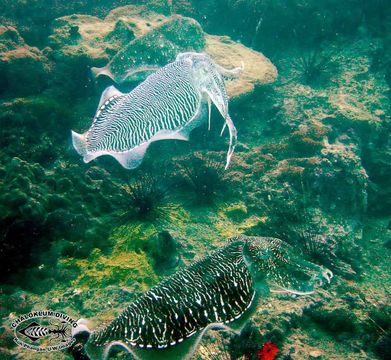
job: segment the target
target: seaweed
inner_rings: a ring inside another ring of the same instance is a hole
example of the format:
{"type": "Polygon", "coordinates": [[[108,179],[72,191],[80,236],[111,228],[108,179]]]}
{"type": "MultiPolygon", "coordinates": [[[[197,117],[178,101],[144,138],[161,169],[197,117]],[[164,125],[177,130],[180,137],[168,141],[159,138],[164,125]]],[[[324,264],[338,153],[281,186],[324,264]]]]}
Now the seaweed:
{"type": "Polygon", "coordinates": [[[305,313],[308,317],[325,331],[339,339],[342,339],[342,336],[349,334],[349,336],[353,335],[359,331],[358,320],[354,313],[348,311],[342,308],[338,308],[330,311],[325,310],[320,308],[321,309],[316,309],[306,310],[305,313]]]}

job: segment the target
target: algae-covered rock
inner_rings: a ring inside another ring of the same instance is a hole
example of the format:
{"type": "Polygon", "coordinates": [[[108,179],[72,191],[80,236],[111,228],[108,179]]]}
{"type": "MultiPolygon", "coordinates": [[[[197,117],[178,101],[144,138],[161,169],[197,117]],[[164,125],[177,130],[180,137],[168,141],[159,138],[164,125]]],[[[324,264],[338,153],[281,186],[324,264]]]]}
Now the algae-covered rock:
{"type": "Polygon", "coordinates": [[[1,90],[6,90],[20,95],[32,94],[43,89],[46,85],[47,77],[50,67],[49,63],[47,59],[38,48],[28,46],[24,41],[15,28],[10,27],[0,26],[0,75],[3,80],[1,86],[1,90]]]}
{"type": "Polygon", "coordinates": [[[243,70],[238,78],[227,82],[227,88],[228,94],[233,97],[253,92],[255,84],[264,84],[273,83],[277,77],[277,70],[270,60],[262,54],[244,46],[242,44],[235,42],[226,36],[218,36],[206,35],[206,43],[205,52],[211,56],[218,64],[226,68],[231,69],[242,66],[243,70]]]}
{"type": "Polygon", "coordinates": [[[11,26],[1,26],[0,29],[0,53],[4,53],[11,50],[15,50],[17,48],[21,46],[24,46],[25,44],[23,39],[15,28],[11,26]]]}
{"type": "Polygon", "coordinates": [[[64,268],[71,267],[75,267],[79,270],[80,274],[77,278],[72,281],[72,286],[76,288],[96,288],[105,287],[110,285],[123,286],[128,286],[137,281],[141,285],[141,289],[145,291],[157,282],[157,277],[154,272],[145,255],[130,251],[128,252],[115,253],[110,256],[103,256],[98,252],[93,252],[88,259],[64,259],[61,264],[64,268]]]}
{"type": "Polygon", "coordinates": [[[54,51],[52,56],[58,60],[65,61],[69,58],[79,58],[84,57],[90,65],[95,76],[105,75],[110,77],[117,83],[142,79],[150,72],[173,61],[179,53],[188,51],[205,52],[211,56],[218,64],[230,69],[244,65],[244,70],[242,75],[238,80],[228,82],[228,93],[232,96],[238,96],[252,91],[257,83],[263,84],[273,82],[277,76],[277,70],[271,62],[261,54],[233,41],[227,37],[212,36],[205,33],[198,22],[192,19],[178,15],[167,16],[155,13],[142,6],[128,6],[111,11],[104,20],[89,15],[73,15],[60,18],[54,21],[53,33],[50,37],[50,45],[54,51]],[[106,63],[105,67],[97,67],[106,63]]]}

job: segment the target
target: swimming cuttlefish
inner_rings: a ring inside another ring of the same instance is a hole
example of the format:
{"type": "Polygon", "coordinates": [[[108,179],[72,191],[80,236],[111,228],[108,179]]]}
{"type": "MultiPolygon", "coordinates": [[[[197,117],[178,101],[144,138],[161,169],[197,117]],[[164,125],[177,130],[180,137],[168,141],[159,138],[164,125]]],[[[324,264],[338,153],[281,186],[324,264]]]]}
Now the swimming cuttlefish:
{"type": "Polygon", "coordinates": [[[239,236],[230,240],[227,245],[164,280],[150,290],[136,298],[120,315],[109,324],[90,332],[87,321],[83,319],[79,320],[74,336],[88,333],[89,337],[85,347],[86,352],[91,359],[107,359],[111,349],[118,347],[126,350],[136,359],[188,359],[192,356],[205,333],[211,329],[218,329],[237,332],[256,310],[258,298],[272,292],[283,292],[301,295],[311,294],[315,288],[326,282],[329,283],[333,275],[330,270],[305,260],[290,245],[276,238],[239,236]]]}
{"type": "Polygon", "coordinates": [[[122,93],[112,86],[104,91],[90,129],[82,135],[72,131],[73,146],[82,157],[86,163],[102,155],[112,155],[124,168],[133,169],[140,165],[147,149],[152,142],[167,139],[188,140],[190,132],[204,121],[205,104],[208,104],[209,114],[208,119],[210,128],[211,106],[212,101],[224,119],[224,128],[228,126],[230,137],[229,147],[226,163],[227,168],[235,148],[237,135],[236,129],[228,113],[228,98],[223,77],[237,77],[242,69],[238,68],[230,70],[225,69],[213,62],[208,55],[201,53],[188,52],[179,54],[174,62],[170,63],[149,76],[139,85],[129,93],[122,93]]]}

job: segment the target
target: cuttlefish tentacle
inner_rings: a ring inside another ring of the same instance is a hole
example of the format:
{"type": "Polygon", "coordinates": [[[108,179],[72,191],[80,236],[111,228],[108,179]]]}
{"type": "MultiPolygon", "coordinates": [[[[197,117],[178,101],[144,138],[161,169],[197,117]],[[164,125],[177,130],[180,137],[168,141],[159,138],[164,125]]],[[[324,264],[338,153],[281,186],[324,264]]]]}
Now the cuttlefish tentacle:
{"type": "MultiPolygon", "coordinates": [[[[241,236],[232,239],[227,245],[164,280],[147,292],[141,295],[123,311],[123,313],[106,326],[99,328],[91,333],[85,347],[87,353],[91,359],[107,359],[112,346],[119,346],[140,359],[186,359],[193,354],[206,332],[211,329],[234,331],[234,327],[242,321],[246,321],[252,312],[256,310],[258,297],[263,294],[262,289],[268,288],[268,283],[279,286],[283,290],[299,295],[306,295],[314,289],[308,289],[306,277],[310,279],[325,276],[329,279],[330,271],[308,261],[303,265],[301,259],[289,245],[278,239],[270,238],[241,236]],[[304,292],[301,281],[305,281],[304,292]],[[311,268],[313,273],[306,274],[311,268]]],[[[74,332],[74,336],[89,330],[85,322],[81,321],[74,332]]]]}

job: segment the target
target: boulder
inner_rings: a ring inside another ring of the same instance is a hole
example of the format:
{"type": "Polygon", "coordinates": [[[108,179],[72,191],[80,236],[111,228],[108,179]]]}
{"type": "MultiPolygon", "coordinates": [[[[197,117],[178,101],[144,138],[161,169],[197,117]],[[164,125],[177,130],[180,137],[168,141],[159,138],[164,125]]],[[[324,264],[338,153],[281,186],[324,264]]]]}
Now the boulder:
{"type": "Polygon", "coordinates": [[[178,53],[189,51],[205,52],[211,56],[218,64],[230,69],[243,65],[244,70],[240,78],[228,82],[228,94],[233,97],[251,93],[256,83],[264,84],[273,82],[277,76],[277,71],[275,67],[265,56],[242,45],[225,36],[215,36],[206,34],[202,29],[199,23],[193,19],[177,15],[166,16],[149,10],[145,7],[132,5],[114,9],[103,20],[93,16],[83,15],[73,15],[60,18],[54,21],[53,33],[50,37],[50,46],[54,51],[55,59],[82,57],[87,58],[95,77],[104,75],[108,76],[118,83],[143,79],[150,72],[174,60],[178,53]]]}

